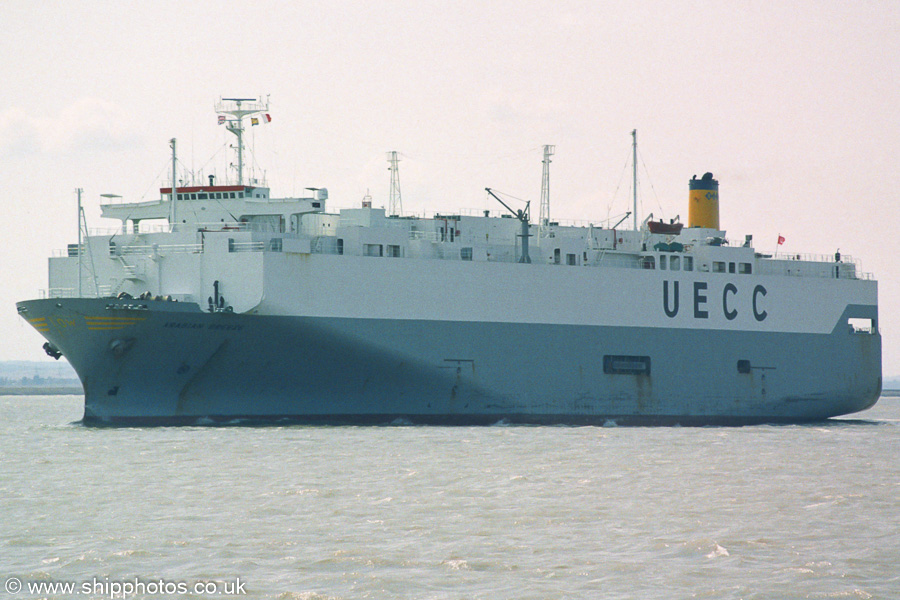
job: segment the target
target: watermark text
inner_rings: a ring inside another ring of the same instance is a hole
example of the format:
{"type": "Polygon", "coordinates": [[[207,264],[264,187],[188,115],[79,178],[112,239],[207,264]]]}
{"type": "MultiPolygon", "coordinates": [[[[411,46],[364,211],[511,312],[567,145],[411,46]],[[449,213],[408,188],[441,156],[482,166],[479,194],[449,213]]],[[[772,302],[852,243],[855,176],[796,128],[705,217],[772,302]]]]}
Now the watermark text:
{"type": "Polygon", "coordinates": [[[143,579],[139,578],[116,580],[95,577],[90,580],[80,581],[24,581],[17,577],[7,577],[3,588],[7,593],[21,597],[44,597],[50,595],[74,596],[79,595],[108,598],[112,600],[123,600],[136,596],[168,596],[192,594],[202,596],[234,596],[247,594],[246,582],[239,577],[231,581],[213,580],[203,580],[190,582],[159,579],[143,579]]]}

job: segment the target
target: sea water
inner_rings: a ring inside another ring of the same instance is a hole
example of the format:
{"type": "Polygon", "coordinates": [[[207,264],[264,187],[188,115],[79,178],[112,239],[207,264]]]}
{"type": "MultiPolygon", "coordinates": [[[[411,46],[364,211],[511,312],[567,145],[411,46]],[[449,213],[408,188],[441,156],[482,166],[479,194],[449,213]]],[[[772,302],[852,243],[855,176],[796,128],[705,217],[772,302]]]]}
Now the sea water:
{"type": "Polygon", "coordinates": [[[0,397],[0,595],[19,598],[67,598],[476,599],[653,598],[752,599],[900,598],[900,398],[884,398],[870,412],[811,425],[726,427],[364,427],[258,427],[91,428],[80,425],[81,397],[0,397]]]}

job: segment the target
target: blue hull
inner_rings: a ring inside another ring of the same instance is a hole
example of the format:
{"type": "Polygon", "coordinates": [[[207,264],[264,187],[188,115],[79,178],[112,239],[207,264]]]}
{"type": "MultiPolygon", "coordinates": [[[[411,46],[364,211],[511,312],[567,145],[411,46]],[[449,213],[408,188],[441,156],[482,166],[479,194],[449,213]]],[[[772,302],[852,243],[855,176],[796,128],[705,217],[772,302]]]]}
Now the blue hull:
{"type": "Polygon", "coordinates": [[[877,402],[881,389],[881,339],[878,333],[864,334],[847,332],[846,316],[878,318],[875,306],[850,306],[829,335],[666,328],[268,316],[203,312],[194,304],[103,299],[55,299],[19,302],[20,311],[69,361],[81,378],[85,393],[85,423],[122,424],[186,424],[225,422],[289,422],[343,424],[409,422],[419,424],[492,424],[498,422],[550,424],[602,424],[612,420],[620,424],[732,424],[813,421],[864,410],[877,402]]]}

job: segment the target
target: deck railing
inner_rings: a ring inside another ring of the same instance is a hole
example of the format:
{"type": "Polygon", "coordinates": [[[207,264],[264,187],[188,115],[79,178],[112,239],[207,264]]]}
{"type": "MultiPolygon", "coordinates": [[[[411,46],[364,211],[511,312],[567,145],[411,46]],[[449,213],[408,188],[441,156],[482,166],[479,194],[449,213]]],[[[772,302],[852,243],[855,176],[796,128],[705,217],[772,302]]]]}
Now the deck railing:
{"type": "Polygon", "coordinates": [[[55,298],[97,297],[106,297],[112,295],[113,286],[109,285],[100,285],[96,287],[99,295],[95,295],[95,289],[93,284],[85,281],[80,294],[77,288],[68,288],[58,287],[38,290],[40,299],[55,298]]]}
{"type": "MultiPolygon", "coordinates": [[[[851,256],[804,253],[773,255],[757,253],[752,272],[756,274],[781,276],[873,280],[873,275],[860,269],[859,262],[851,256]]],[[[421,245],[403,246],[401,257],[418,257],[438,260],[483,261],[486,255],[489,262],[516,262],[520,251],[517,246],[499,244],[488,247],[473,247],[458,239],[453,242],[439,242],[439,232],[411,230],[408,237],[411,241],[424,241],[432,243],[423,249],[421,245]],[[472,248],[472,252],[464,252],[464,248],[472,248]],[[424,249],[424,254],[417,254],[424,249]]],[[[123,243],[127,240],[142,241],[130,235],[112,238],[108,251],[110,257],[153,256],[180,254],[199,254],[205,252],[204,243],[167,244],[123,243]]],[[[578,264],[582,266],[647,269],[659,268],[656,264],[644,259],[658,253],[601,250],[598,256],[592,248],[587,264],[578,254],[578,264]]],[[[229,252],[279,252],[281,246],[278,242],[284,239],[306,238],[297,234],[287,233],[274,236],[254,236],[255,240],[246,240],[249,236],[229,241],[229,252]]],[[[349,244],[339,245],[337,235],[311,237],[311,252],[319,254],[359,254],[349,244]]],[[[231,224],[224,227],[220,224],[211,224],[209,232],[226,233],[234,231],[253,231],[253,224],[231,224]]],[[[53,257],[77,257],[79,252],[77,245],[73,244],[64,250],[53,250],[53,257]]],[[[673,256],[695,256],[694,269],[701,272],[708,259],[699,257],[689,250],[683,253],[672,253],[673,256]]],[[[545,265],[545,258],[536,248],[532,253],[532,262],[545,265]]],[[[389,244],[384,242],[385,251],[389,244]]]]}

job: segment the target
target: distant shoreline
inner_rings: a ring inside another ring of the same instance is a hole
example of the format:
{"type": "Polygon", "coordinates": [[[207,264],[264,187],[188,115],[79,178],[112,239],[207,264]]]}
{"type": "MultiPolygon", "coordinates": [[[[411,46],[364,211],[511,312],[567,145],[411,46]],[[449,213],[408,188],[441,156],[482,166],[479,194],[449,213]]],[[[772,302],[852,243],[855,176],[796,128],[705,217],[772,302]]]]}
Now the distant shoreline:
{"type": "Polygon", "coordinates": [[[44,395],[83,395],[83,388],[80,386],[4,386],[0,388],[0,396],[21,396],[44,395]]]}

